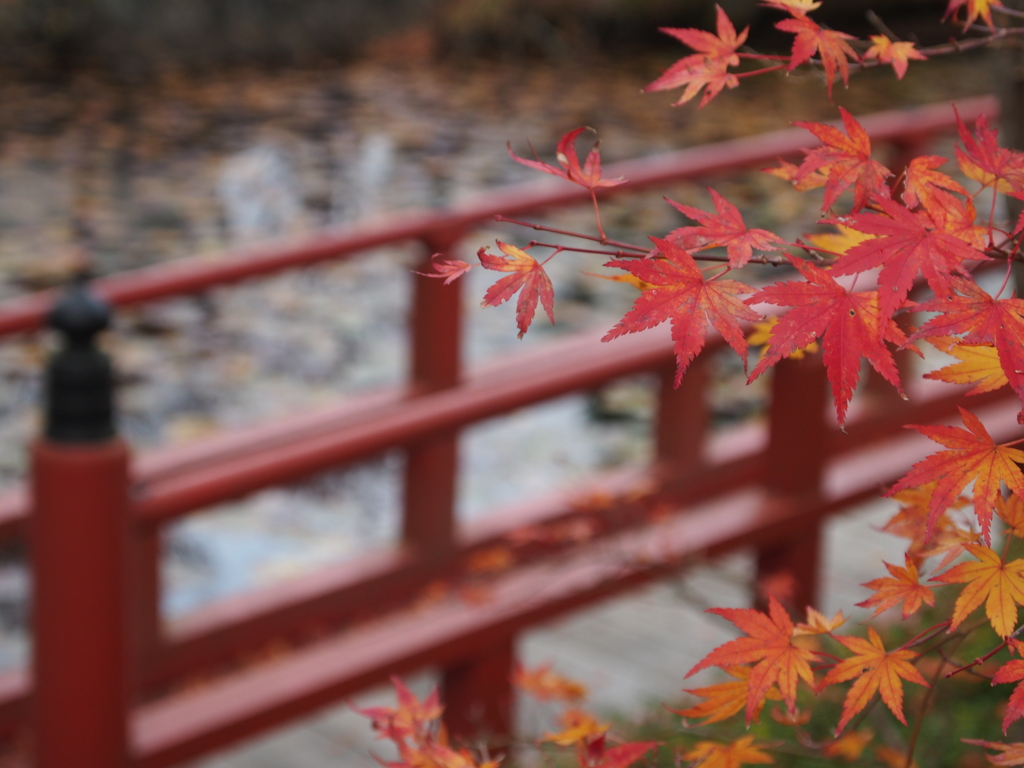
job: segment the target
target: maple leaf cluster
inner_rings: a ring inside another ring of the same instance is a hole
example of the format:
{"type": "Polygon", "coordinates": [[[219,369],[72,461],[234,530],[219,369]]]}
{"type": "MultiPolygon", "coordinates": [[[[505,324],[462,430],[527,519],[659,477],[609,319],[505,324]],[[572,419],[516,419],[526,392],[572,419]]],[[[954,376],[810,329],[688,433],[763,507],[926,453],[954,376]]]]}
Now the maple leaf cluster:
{"type": "MultiPolygon", "coordinates": [[[[535,241],[521,247],[497,240],[499,255],[481,247],[476,256],[483,269],[505,273],[484,294],[485,307],[515,299],[519,337],[528,332],[539,305],[554,323],[555,292],[544,265],[566,250],[599,255],[612,273],[593,276],[629,284],[640,293],[627,313],[603,336],[606,342],[669,323],[674,346],[677,386],[713,332],[739,355],[747,371],[749,347],[760,348],[747,379],[752,382],[786,358],[818,358],[827,372],[838,424],[844,426],[866,362],[903,397],[914,390],[902,380],[894,353],[933,347],[955,361],[923,375],[926,379],[961,386],[966,397],[1007,387],[1024,403],[1024,303],[1009,286],[1024,240],[1024,214],[1016,223],[997,220],[999,194],[1024,200],[1024,153],[1002,146],[984,114],[970,126],[956,115],[958,139],[953,158],[924,154],[891,169],[875,158],[870,137],[856,117],[840,107],[834,123],[795,122],[819,141],[798,163],[783,161],[766,171],[801,191],[821,190],[821,224],[831,228],[793,241],[748,224],[740,210],[715,190],[708,190],[713,210],[667,201],[688,223],[639,245],[609,238],[601,222],[598,194],[626,182],[604,178],[597,142],[581,162],[575,146],[588,129],[572,129],[557,144],[555,165],[509,153],[517,163],[587,188],[595,209],[596,236],[527,223],[532,229],[585,241],[581,247],[535,241]],[[751,264],[772,264],[788,272],[772,284],[734,278],[751,264]],[[990,267],[1001,271],[1003,285],[987,291],[974,278],[990,267]]],[[[857,723],[877,696],[899,724],[907,725],[904,684],[932,688],[945,677],[970,669],[998,685],[1015,684],[1003,716],[1003,730],[1024,717],[1024,646],[1018,608],[1024,605],[1024,559],[1015,540],[1024,538],[1024,439],[999,444],[976,412],[960,407],[960,424],[907,425],[941,447],[915,465],[885,493],[901,505],[883,530],[908,541],[902,564],[883,563],[887,573],[862,585],[872,593],[858,605],[880,614],[896,609],[904,621],[941,609],[946,617],[903,644],[887,643],[874,627],[842,635],[843,614],[829,619],[811,608],[800,624],[769,594],[766,612],[748,608],[710,608],[744,634],[707,654],[686,676],[716,667],[731,679],[687,691],[701,701],[675,714],[708,725],[741,715],[748,726],[769,709],[773,719],[798,730],[810,720],[801,703],[832,690],[844,698],[833,739],[814,745],[823,757],[857,760],[875,736],[857,723]],[[991,651],[972,660],[957,660],[955,648],[977,633],[988,633],[991,651]],[[926,677],[921,659],[933,651],[939,658],[926,677]],[[966,619],[983,609],[984,619],[972,625],[966,619]]],[[[661,30],[692,50],[646,87],[649,92],[682,88],[677,106],[701,96],[700,107],[749,76],[813,67],[823,73],[830,99],[837,76],[845,83],[856,69],[888,64],[901,79],[912,62],[994,42],[1024,29],[995,28],[993,12],[1011,13],[996,0],[950,0],[945,17],[976,37],[926,49],[883,33],[865,40],[821,26],[810,16],[822,4],[813,0],[769,0],[763,4],[786,15],[774,26],[793,36],[787,55],[763,55],[747,48],[747,36],[717,7],[715,31],[676,27],[661,30]]],[[[582,768],[625,768],[655,746],[652,742],[609,746],[608,726],[579,706],[584,690],[546,667],[514,675],[517,686],[543,700],[565,702],[559,728],[542,741],[574,750],[582,768]]],[[[766,748],[746,736],[726,744],[704,739],[676,757],[707,768],[770,763],[766,748]]],[[[992,765],[1024,765],[1024,745],[967,740],[989,750],[992,765]]],[[[437,254],[432,275],[450,283],[472,268],[471,264],[437,254]]],[[[879,761],[911,766],[914,739],[905,753],[883,743],[873,745],[879,761]]]]}

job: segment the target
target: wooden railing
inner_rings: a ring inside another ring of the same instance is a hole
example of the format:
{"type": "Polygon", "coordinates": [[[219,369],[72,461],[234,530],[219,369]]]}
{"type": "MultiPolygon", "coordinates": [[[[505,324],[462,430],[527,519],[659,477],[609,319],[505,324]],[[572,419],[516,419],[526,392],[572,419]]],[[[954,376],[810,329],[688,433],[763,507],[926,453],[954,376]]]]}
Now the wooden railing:
{"type": "MultiPolygon", "coordinates": [[[[686,566],[688,561],[740,547],[756,548],[760,579],[793,578],[795,604],[815,603],[821,521],[829,514],[871,496],[928,451],[928,440],[900,427],[947,418],[964,391],[929,382],[911,383],[907,405],[863,397],[842,434],[827,413],[827,387],[820,364],[784,360],[774,374],[768,422],[710,431],[707,402],[709,360],[722,341],[715,338],[674,390],[672,342],[658,329],[605,345],[591,334],[568,338],[497,363],[464,371],[460,358],[460,286],[415,276],[408,384],[287,420],[247,428],[129,459],[117,441],[80,446],[43,441],[36,447],[33,485],[0,497],[0,535],[9,539],[33,532],[37,690],[27,670],[0,676],[0,730],[12,737],[28,732],[34,763],[44,768],[175,765],[296,718],[395,674],[430,665],[442,668],[447,724],[457,736],[509,730],[509,679],[517,632],[546,619],[686,566]],[[405,452],[403,535],[395,546],[253,593],[227,599],[165,625],[159,616],[161,527],[206,507],[393,449],[405,452]],[[656,459],[646,469],[605,474],[590,484],[460,526],[454,517],[458,434],[463,427],[511,410],[644,371],[660,376],[656,459]],[[459,581],[475,554],[499,546],[510,552],[515,565],[489,579],[487,601],[474,605],[450,595],[428,604],[421,599],[424,584],[459,581]],[[292,649],[257,664],[244,662],[272,644],[292,649]],[[80,605],[107,616],[89,624],[80,605]]],[[[92,289],[115,307],[166,298],[351,255],[390,242],[420,240],[427,254],[446,251],[495,214],[517,215],[586,201],[586,191],[560,181],[524,185],[481,196],[467,208],[417,213],[209,259],[186,259],[95,280],[92,289]]],[[[769,163],[815,144],[806,131],[794,129],[618,164],[607,172],[630,180],[614,194],[769,163]]],[[[889,143],[905,156],[954,126],[953,111],[945,104],[860,118],[877,145],[889,143]]],[[[37,330],[57,296],[41,292],[0,304],[0,334],[37,330]]],[[[995,392],[971,400],[997,439],[1017,431],[1013,394],[995,392]]],[[[959,102],[964,120],[999,112],[993,98],[959,102]]]]}

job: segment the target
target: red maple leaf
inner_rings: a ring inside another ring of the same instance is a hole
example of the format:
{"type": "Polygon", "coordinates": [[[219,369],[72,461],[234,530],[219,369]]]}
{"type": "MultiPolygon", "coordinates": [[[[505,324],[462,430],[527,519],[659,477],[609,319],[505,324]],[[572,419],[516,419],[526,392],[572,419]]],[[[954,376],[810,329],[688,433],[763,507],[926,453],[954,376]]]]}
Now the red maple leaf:
{"type": "Polygon", "coordinates": [[[645,92],[667,90],[685,86],[685,90],[674,106],[680,105],[692,99],[703,86],[707,88],[699,106],[704,106],[725,87],[734,88],[740,84],[736,76],[727,72],[727,67],[739,65],[739,58],[735,52],[745,41],[749,30],[745,28],[738,36],[733,25],[723,10],[717,6],[717,35],[693,28],[661,28],[662,32],[674,37],[698,52],[677,61],[655,80],[645,87],[645,92]]]}
{"type": "Polygon", "coordinates": [[[650,238],[664,259],[651,258],[609,261],[605,266],[623,269],[652,286],[639,295],[631,309],[601,340],[608,341],[622,335],[651,328],[671,319],[677,364],[676,386],[680,383],[683,374],[689,364],[704,346],[709,321],[744,360],[748,346],[739,320],[753,321],[760,318],[737,295],[753,292],[750,287],[737,281],[726,279],[707,279],[687,251],[667,240],[650,238]]]}
{"type": "Polygon", "coordinates": [[[879,285],[879,305],[882,316],[891,317],[903,304],[919,271],[924,275],[930,287],[939,295],[950,292],[949,278],[954,271],[970,276],[962,264],[967,259],[982,260],[988,257],[956,236],[935,228],[935,223],[927,213],[911,211],[896,201],[881,199],[876,202],[887,215],[864,211],[843,221],[847,226],[875,237],[851,248],[834,263],[832,272],[841,275],[858,273],[880,266],[879,285]]]}
{"type": "Polygon", "coordinates": [[[1024,401],[1024,300],[1016,298],[995,299],[971,280],[953,276],[950,281],[952,291],[921,304],[919,311],[942,313],[930,319],[910,340],[929,336],[944,336],[963,335],[962,344],[994,344],[1003,370],[1011,387],[1024,401]]]}
{"type": "Polygon", "coordinates": [[[801,165],[796,180],[798,184],[805,178],[816,172],[828,176],[822,210],[830,208],[845,189],[854,185],[854,203],[852,211],[857,212],[867,204],[873,195],[879,198],[890,198],[890,190],[885,182],[886,178],[893,175],[889,169],[871,158],[871,146],[868,134],[854,117],[840,106],[841,116],[848,135],[844,135],[838,128],[827,124],[802,122],[798,121],[793,123],[812,132],[825,146],[810,150],[801,165]]]}
{"type": "Polygon", "coordinates": [[[509,155],[517,162],[528,167],[571,181],[591,190],[603,187],[611,187],[625,183],[625,178],[601,179],[601,162],[599,148],[600,141],[595,143],[582,166],[580,164],[575,143],[580,134],[590,129],[586,127],[580,127],[563,135],[557,146],[556,157],[561,167],[542,162],[538,159],[531,160],[517,156],[512,150],[510,142],[507,146],[509,155]]]}
{"type": "Polygon", "coordinates": [[[808,663],[817,659],[817,653],[792,644],[794,626],[787,612],[774,596],[769,595],[769,614],[752,609],[713,608],[706,611],[726,618],[749,636],[727,642],[713,651],[687,673],[688,677],[703,669],[713,666],[727,668],[745,664],[755,664],[750,672],[746,705],[746,719],[748,726],[775,683],[790,710],[794,710],[798,678],[813,686],[813,674],[808,663]]]}
{"type": "Polygon", "coordinates": [[[699,222],[700,226],[679,228],[671,234],[683,238],[690,236],[697,238],[703,244],[699,249],[719,246],[727,248],[730,268],[739,268],[748,262],[752,255],[752,249],[771,250],[776,246],[785,244],[782,239],[767,230],[747,228],[738,209],[714,190],[709,188],[718,215],[708,213],[699,209],[670,200],[667,201],[683,214],[699,222]]]}
{"type": "MultiPolygon", "coordinates": [[[[1024,717],[1024,684],[1018,684],[1010,695],[1002,725],[1002,729],[1005,735],[1008,728],[1013,722],[1024,717]]],[[[1012,659],[998,669],[992,680],[992,685],[1024,681],[1024,660],[1018,659],[1012,659]]]]}
{"type": "Polygon", "coordinates": [[[441,253],[434,253],[431,258],[431,265],[436,272],[431,273],[415,272],[426,277],[443,279],[446,286],[471,270],[474,265],[455,259],[445,259],[441,253]]]}
{"type": "Polygon", "coordinates": [[[972,136],[956,111],[959,135],[964,144],[964,149],[956,148],[957,161],[964,174],[985,186],[993,187],[997,191],[1016,197],[1024,198],[1024,153],[997,146],[997,132],[989,127],[987,117],[983,114],[979,116],[975,124],[975,136],[972,136]]]}
{"type": "Polygon", "coordinates": [[[933,607],[935,599],[930,587],[920,584],[918,569],[909,552],[905,557],[905,568],[883,562],[891,576],[875,579],[861,585],[875,591],[874,595],[856,605],[863,607],[876,607],[873,617],[903,602],[902,616],[904,620],[917,611],[924,602],[933,607]]]}
{"type": "Polygon", "coordinates": [[[520,339],[526,333],[533,319],[539,299],[550,320],[554,325],[553,302],[553,286],[541,263],[519,248],[496,240],[499,248],[508,258],[487,253],[486,247],[479,248],[478,257],[484,269],[513,273],[500,279],[487,289],[481,306],[497,306],[510,299],[522,289],[517,304],[516,316],[520,339]]]}
{"type": "Polygon", "coordinates": [[[960,412],[966,427],[907,425],[949,449],[929,456],[918,463],[888,491],[886,496],[935,481],[935,488],[929,504],[928,536],[932,531],[939,516],[955,502],[959,494],[970,482],[974,481],[974,508],[985,542],[989,543],[992,514],[1003,481],[1017,495],[1024,494],[1024,476],[1016,463],[1024,461],[1024,451],[1015,448],[996,445],[979,418],[961,407],[960,412]]]}
{"type": "Polygon", "coordinates": [[[836,283],[828,272],[808,262],[793,258],[794,265],[805,278],[807,282],[784,282],[766,287],[747,300],[748,305],[763,302],[792,308],[782,316],[772,332],[766,352],[749,376],[752,381],[777,362],[821,337],[824,359],[831,385],[839,423],[844,423],[848,404],[859,379],[861,362],[865,357],[879,373],[899,389],[899,376],[891,353],[884,343],[887,338],[898,343],[903,335],[890,318],[881,319],[876,291],[853,293],[836,283]]]}
{"type": "Polygon", "coordinates": [[[776,23],[776,28],[795,34],[788,71],[792,71],[802,63],[808,61],[816,51],[820,53],[822,65],[825,71],[829,97],[831,100],[833,83],[837,68],[841,74],[844,84],[848,86],[849,74],[848,58],[859,61],[858,53],[845,41],[857,39],[848,34],[822,28],[804,14],[793,11],[793,17],[776,23]]]}

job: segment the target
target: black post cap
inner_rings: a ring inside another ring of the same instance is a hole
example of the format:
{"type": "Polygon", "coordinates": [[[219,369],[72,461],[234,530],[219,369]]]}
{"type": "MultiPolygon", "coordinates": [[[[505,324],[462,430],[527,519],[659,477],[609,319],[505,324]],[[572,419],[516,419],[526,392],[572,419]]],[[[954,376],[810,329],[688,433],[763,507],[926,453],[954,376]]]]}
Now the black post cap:
{"type": "Polygon", "coordinates": [[[86,274],[78,276],[56,304],[48,317],[48,325],[60,333],[63,340],[62,348],[51,358],[46,371],[46,437],[54,442],[73,443],[101,442],[114,437],[113,410],[113,370],[109,357],[95,346],[95,336],[110,325],[111,311],[107,303],[89,291],[86,274]]]}

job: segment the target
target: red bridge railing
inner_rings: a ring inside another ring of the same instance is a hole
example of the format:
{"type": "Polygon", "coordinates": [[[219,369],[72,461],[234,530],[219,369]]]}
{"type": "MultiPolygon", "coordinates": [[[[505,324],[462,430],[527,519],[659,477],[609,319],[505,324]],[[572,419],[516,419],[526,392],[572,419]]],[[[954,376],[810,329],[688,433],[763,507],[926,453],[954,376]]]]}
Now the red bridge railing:
{"type": "MultiPolygon", "coordinates": [[[[0,676],[0,732],[35,740],[33,764],[44,768],[175,765],[298,717],[387,678],[428,665],[442,668],[447,724],[456,735],[508,732],[511,670],[516,634],[527,626],[675,570],[692,559],[743,547],[756,548],[760,579],[789,578],[799,586],[793,603],[815,603],[822,518],[875,493],[928,451],[927,439],[899,428],[952,415],[964,391],[927,382],[911,385],[909,404],[865,398],[841,435],[826,414],[827,388],[821,366],[788,360],[776,368],[768,423],[711,432],[707,418],[708,364],[720,338],[694,363],[679,389],[672,389],[672,340],[655,331],[605,345],[589,333],[480,368],[463,370],[460,359],[460,286],[415,276],[410,379],[403,388],[352,399],[304,416],[225,433],[188,445],[132,457],[127,473],[117,446],[57,449],[45,442],[36,448],[35,491],[16,490],[0,498],[0,537],[18,537],[31,522],[37,591],[35,614],[37,693],[25,670],[0,676]],[[159,616],[161,526],[207,507],[398,447],[405,451],[403,538],[400,544],[286,583],[222,601],[165,625],[159,616]],[[457,437],[462,427],[508,411],[640,372],[660,374],[656,460],[644,470],[608,473],[575,490],[458,526],[454,518],[457,437]],[[424,584],[459,580],[478,554],[499,546],[512,553],[515,565],[490,580],[488,599],[478,606],[451,597],[424,604],[424,584]],[[106,615],[84,642],[82,605],[106,615]],[[291,648],[257,664],[245,662],[270,646],[291,648]],[[52,524],[78,514],[78,528],[52,524]]],[[[514,215],[587,201],[585,190],[558,182],[521,185],[478,197],[474,205],[319,233],[302,241],[234,252],[217,259],[187,259],[98,279],[93,289],[116,307],[194,293],[210,287],[352,255],[376,246],[411,239],[425,243],[424,255],[450,249],[476,226],[497,214],[514,215]]],[[[618,164],[607,171],[630,179],[616,193],[765,164],[815,144],[806,131],[793,129],[618,164]]],[[[861,117],[876,144],[889,143],[905,154],[956,126],[946,104],[861,117]]],[[[0,334],[37,330],[57,297],[44,292],[0,304],[0,334]]],[[[997,392],[971,399],[997,440],[1018,430],[1013,395],[997,392]]],[[[998,103],[987,97],[958,103],[964,120],[998,113],[998,103]]]]}

